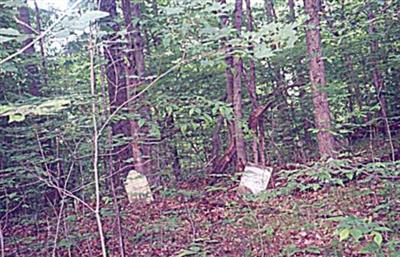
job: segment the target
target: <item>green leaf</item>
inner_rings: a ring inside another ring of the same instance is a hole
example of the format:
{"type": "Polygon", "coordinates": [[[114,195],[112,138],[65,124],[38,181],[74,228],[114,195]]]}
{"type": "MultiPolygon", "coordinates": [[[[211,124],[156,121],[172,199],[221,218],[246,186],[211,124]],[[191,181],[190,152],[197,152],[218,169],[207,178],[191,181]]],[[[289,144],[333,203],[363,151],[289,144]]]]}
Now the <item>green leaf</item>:
{"type": "Polygon", "coordinates": [[[345,240],[349,237],[350,233],[350,229],[348,228],[344,228],[346,229],[341,230],[339,234],[339,240],[341,241],[345,240]]]}
{"type": "Polygon", "coordinates": [[[187,132],[188,126],[187,124],[182,124],[180,128],[181,132],[184,134],[187,132]]]}
{"type": "Polygon", "coordinates": [[[322,187],[320,185],[315,183],[316,184],[312,184],[312,187],[313,191],[316,191],[322,187]]]}
{"type": "Polygon", "coordinates": [[[68,37],[71,33],[69,30],[65,29],[64,29],[62,30],[61,30],[53,34],[54,38],[64,38],[68,37]]]}
{"type": "Polygon", "coordinates": [[[374,231],[383,232],[388,232],[393,231],[389,228],[380,226],[375,226],[374,229],[374,231]]]}
{"type": "Polygon", "coordinates": [[[3,43],[17,39],[14,37],[8,37],[0,35],[0,44],[3,43]]]}
{"type": "Polygon", "coordinates": [[[4,5],[4,7],[22,7],[26,5],[26,3],[24,1],[20,0],[9,0],[1,3],[3,4],[1,5],[4,5]]]}
{"type": "Polygon", "coordinates": [[[354,178],[354,172],[348,172],[345,174],[348,179],[351,180],[354,178]]]}
{"type": "Polygon", "coordinates": [[[380,234],[382,233],[376,232],[371,233],[375,236],[374,237],[373,239],[375,243],[379,246],[381,246],[383,239],[382,235],[380,234]]]}
{"type": "Polygon", "coordinates": [[[7,28],[0,28],[0,33],[1,35],[10,36],[18,36],[20,35],[19,31],[15,30],[17,29],[7,28]]]}
{"type": "Polygon", "coordinates": [[[139,119],[138,124],[140,128],[143,127],[143,126],[145,123],[146,122],[145,119],[139,119]]]}
{"type": "Polygon", "coordinates": [[[223,9],[223,5],[220,3],[216,2],[212,2],[211,5],[206,7],[205,10],[209,12],[221,12],[223,9]]]}
{"type": "Polygon", "coordinates": [[[271,227],[269,226],[265,228],[264,231],[266,235],[271,236],[274,234],[274,229],[271,227]]]}
{"type": "Polygon", "coordinates": [[[10,115],[9,116],[9,123],[16,122],[20,122],[24,120],[25,120],[25,115],[21,114],[12,114],[10,115]]]}
{"type": "Polygon", "coordinates": [[[195,111],[194,107],[193,109],[192,107],[189,111],[189,116],[193,116],[193,115],[195,111]]]}
{"type": "Polygon", "coordinates": [[[171,115],[173,111],[173,110],[172,106],[168,106],[170,105],[166,106],[166,111],[168,115],[171,115]]]}
{"type": "Polygon", "coordinates": [[[312,246],[305,249],[305,251],[309,253],[318,254],[322,253],[321,252],[321,251],[318,247],[312,246]]]}
{"type": "Polygon", "coordinates": [[[169,16],[175,15],[183,13],[184,9],[185,8],[179,7],[166,7],[165,9],[164,7],[165,14],[169,16]]]}
{"type": "Polygon", "coordinates": [[[75,22],[68,26],[69,25],[65,26],[68,27],[70,26],[75,29],[84,29],[90,25],[90,23],[102,18],[109,16],[109,13],[101,11],[93,10],[85,13],[75,22]]]}
{"type": "Polygon", "coordinates": [[[14,192],[8,195],[9,199],[12,199],[16,197],[18,195],[16,194],[18,193],[14,192]]]}
{"type": "Polygon", "coordinates": [[[79,18],[79,22],[83,22],[89,23],[102,18],[109,16],[109,13],[107,12],[95,10],[93,10],[85,13],[79,18]]]}
{"type": "Polygon", "coordinates": [[[190,250],[185,250],[181,252],[177,255],[174,257],[180,257],[189,256],[197,254],[198,253],[190,250]]]}
{"type": "Polygon", "coordinates": [[[264,44],[260,44],[256,46],[254,50],[255,57],[260,59],[267,58],[274,56],[274,54],[272,50],[264,44]]]}
{"type": "Polygon", "coordinates": [[[367,254],[371,253],[376,252],[376,251],[378,247],[376,244],[371,243],[361,249],[360,252],[360,254],[367,254]]]}
{"type": "Polygon", "coordinates": [[[6,105],[2,105],[4,106],[0,106],[0,116],[3,114],[13,110],[14,108],[10,106],[6,105]]]}
{"type": "Polygon", "coordinates": [[[362,231],[359,229],[352,229],[351,232],[352,237],[357,241],[362,237],[362,231]]]}

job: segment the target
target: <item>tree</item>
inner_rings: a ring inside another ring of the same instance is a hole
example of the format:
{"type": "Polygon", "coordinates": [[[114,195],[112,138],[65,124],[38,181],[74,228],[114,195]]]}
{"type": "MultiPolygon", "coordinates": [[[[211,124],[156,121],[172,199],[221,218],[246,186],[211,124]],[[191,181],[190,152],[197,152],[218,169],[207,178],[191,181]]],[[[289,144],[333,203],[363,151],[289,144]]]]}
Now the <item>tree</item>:
{"type": "Polygon", "coordinates": [[[321,8],[321,4],[320,0],[305,0],[304,2],[305,10],[309,18],[306,23],[307,26],[306,31],[306,36],[307,48],[309,59],[309,72],[313,95],[315,125],[317,130],[317,136],[319,152],[322,157],[336,157],[335,143],[334,138],[331,132],[331,113],[329,107],[327,92],[323,90],[326,86],[326,82],[324,62],[322,58],[321,36],[320,31],[320,23],[319,12],[321,8]]]}
{"type": "Polygon", "coordinates": [[[276,21],[277,17],[276,14],[273,0],[264,0],[265,12],[266,12],[267,22],[270,23],[276,21]]]}
{"type": "MultiPolygon", "coordinates": [[[[132,16],[139,20],[141,15],[140,6],[139,2],[132,6],[130,0],[121,0],[123,15],[127,32],[126,37],[128,41],[128,47],[125,51],[127,59],[126,68],[126,77],[128,98],[134,97],[138,93],[138,89],[142,84],[144,80],[144,72],[145,68],[144,65],[143,42],[140,32],[140,28],[137,21],[135,25],[132,22],[132,16]]],[[[140,173],[144,175],[149,175],[150,165],[144,158],[144,156],[148,157],[150,153],[149,149],[142,144],[147,131],[140,127],[137,119],[131,119],[130,122],[132,139],[131,143],[132,154],[135,161],[135,169],[140,173]]],[[[144,98],[143,96],[138,99],[129,103],[129,111],[132,113],[137,113],[136,103],[144,98]]],[[[141,117],[147,123],[149,120],[144,117],[145,112],[141,111],[141,117]]]]}
{"type": "MultiPolygon", "coordinates": [[[[253,129],[254,136],[253,145],[253,153],[254,163],[257,164],[265,165],[265,144],[264,125],[263,120],[261,115],[253,129]]],[[[254,58],[253,54],[252,57],[249,61],[249,70],[247,78],[247,88],[251,103],[252,103],[252,111],[254,112],[259,107],[258,98],[256,91],[256,70],[254,58]]],[[[246,7],[247,21],[247,32],[254,32],[254,23],[252,13],[251,0],[245,0],[246,7]]],[[[250,52],[254,51],[254,47],[251,43],[249,47],[250,52]]]]}
{"type": "Polygon", "coordinates": [[[295,4],[294,0],[288,0],[288,4],[289,10],[288,18],[289,22],[294,22],[296,18],[295,9],[295,4]]]}
{"type": "Polygon", "coordinates": [[[19,27],[21,32],[29,36],[28,38],[22,42],[22,48],[27,47],[23,54],[25,55],[26,60],[27,64],[25,66],[27,73],[26,79],[29,81],[29,93],[34,96],[40,96],[40,83],[38,79],[38,70],[37,66],[34,62],[35,55],[35,51],[34,44],[31,44],[33,40],[31,36],[33,33],[33,29],[31,25],[30,11],[27,6],[22,6],[18,8],[19,15],[18,18],[19,27]]]}
{"type": "MultiPolygon", "coordinates": [[[[128,99],[124,58],[120,41],[120,37],[118,34],[121,30],[120,26],[116,20],[117,18],[117,9],[115,0],[100,0],[99,10],[109,13],[108,17],[104,18],[102,22],[104,26],[111,30],[111,32],[104,40],[104,56],[107,61],[106,68],[106,74],[110,112],[111,115],[115,114],[116,110],[120,108],[128,99]]],[[[129,146],[125,144],[114,147],[112,155],[114,160],[114,164],[112,169],[115,173],[122,174],[126,174],[129,169],[129,165],[125,162],[133,155],[129,146]]],[[[128,120],[119,118],[114,122],[112,124],[112,133],[113,137],[122,136],[126,138],[131,136],[131,125],[128,120]]],[[[117,180],[118,184],[121,185],[121,180],[117,180]]],[[[121,176],[122,179],[125,176],[121,176]]]]}
{"type": "MultiPolygon", "coordinates": [[[[233,99],[234,121],[234,126],[235,132],[234,136],[236,148],[236,155],[237,159],[236,166],[236,171],[242,171],[247,163],[247,159],[246,148],[242,126],[242,118],[243,114],[242,107],[242,86],[243,62],[242,57],[238,56],[233,58],[233,66],[235,70],[233,77],[233,99]]],[[[234,17],[234,26],[236,30],[238,37],[240,37],[241,32],[243,9],[243,0],[236,0],[235,4],[234,17]]]]}

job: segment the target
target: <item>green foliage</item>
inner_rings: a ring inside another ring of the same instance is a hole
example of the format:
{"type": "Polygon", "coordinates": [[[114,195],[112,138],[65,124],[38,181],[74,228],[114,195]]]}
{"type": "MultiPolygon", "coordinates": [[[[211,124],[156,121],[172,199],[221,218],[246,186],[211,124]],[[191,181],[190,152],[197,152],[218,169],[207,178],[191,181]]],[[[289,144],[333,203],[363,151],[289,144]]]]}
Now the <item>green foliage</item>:
{"type": "Polygon", "coordinates": [[[367,219],[361,219],[357,217],[351,216],[346,217],[339,217],[329,218],[328,220],[332,221],[339,222],[334,234],[339,237],[340,242],[352,239],[355,245],[361,244],[359,243],[364,240],[371,241],[365,247],[361,249],[360,253],[362,254],[379,253],[383,243],[383,235],[392,231],[389,228],[382,226],[367,219]]]}
{"type": "MultiPolygon", "coordinates": [[[[243,59],[243,67],[249,79],[250,61],[254,61],[258,106],[272,103],[263,116],[266,144],[265,154],[268,165],[280,167],[296,162],[305,165],[277,173],[278,187],[259,196],[246,198],[252,203],[270,200],[276,196],[312,192],[329,187],[344,187],[353,182],[374,185],[375,181],[385,180],[385,186],[376,190],[380,196],[395,194],[398,189],[391,180],[400,176],[400,161],[387,162],[388,142],[378,97],[384,97],[395,149],[399,149],[398,126],[400,114],[399,73],[400,68],[398,1],[372,1],[370,6],[363,1],[324,1],[324,8],[321,12],[321,30],[324,60],[328,85],[322,91],[328,94],[333,124],[332,132],[342,153],[339,160],[318,161],[312,90],[309,84],[309,71],[305,35],[304,17],[300,6],[296,6],[296,21],[288,22],[286,1],[275,1],[278,20],[266,23],[264,7],[253,5],[254,31],[246,31],[247,22],[244,14],[240,37],[232,25],[233,3],[221,4],[216,1],[193,0],[175,1],[154,1],[159,4],[157,13],[143,2],[143,17],[133,19],[144,39],[145,82],[137,89],[137,93],[157,79],[146,91],[146,95],[132,103],[135,112],[125,107],[107,123],[111,111],[108,89],[104,48],[110,38],[117,39],[115,50],[121,55],[126,69],[132,51],[120,8],[114,24],[118,32],[102,25],[110,20],[109,14],[97,10],[92,3],[81,4],[79,11],[73,10],[44,37],[44,57],[40,52],[40,42],[35,44],[36,54],[22,53],[0,66],[0,217],[18,217],[19,213],[10,215],[15,211],[31,215],[48,214],[59,208],[45,197],[58,185],[91,203],[93,197],[93,125],[91,104],[95,103],[95,116],[102,131],[99,137],[99,168],[103,203],[107,206],[101,210],[102,217],[108,218],[116,214],[108,207],[113,201],[108,183],[110,171],[120,175],[126,171],[113,170],[110,150],[130,144],[135,138],[125,134],[110,135],[116,123],[136,120],[140,128],[149,133],[140,143],[151,145],[150,158],[155,167],[152,173],[161,198],[180,198],[186,201],[200,198],[203,192],[186,189],[168,188],[178,179],[189,185],[208,182],[209,175],[206,171],[215,160],[212,154],[214,131],[221,117],[218,158],[224,154],[230,139],[228,127],[233,118],[233,108],[227,100],[225,70],[230,69],[225,60],[227,53],[243,59]],[[89,31],[93,41],[96,96],[90,95],[89,31]],[[374,85],[374,71],[379,68],[384,86],[379,92],[374,85]],[[29,95],[32,81],[39,81],[41,98],[29,95]],[[370,33],[372,23],[366,14],[371,10],[374,15],[375,34],[370,33]],[[163,77],[158,77],[180,61],[187,61],[163,77]],[[230,20],[226,27],[221,25],[222,16],[230,20]],[[370,46],[376,41],[379,47],[373,52],[370,46]],[[38,74],[28,72],[33,65],[38,74]],[[146,119],[138,113],[146,113],[146,119]]],[[[372,243],[364,252],[381,253],[386,246],[393,253],[398,247],[397,240],[387,237],[399,224],[394,213],[396,203],[384,202],[374,207],[374,212],[385,214],[389,220],[386,225],[354,217],[340,219],[336,234],[340,244],[364,242],[372,243]]],[[[18,14],[18,7],[26,6],[25,1],[3,0],[0,4],[0,61],[21,49],[23,41],[37,35],[23,34],[14,19],[18,14]]],[[[254,134],[246,123],[254,109],[247,90],[247,81],[242,78],[243,118],[240,122],[244,129],[247,148],[250,161],[254,134]]],[[[173,231],[183,225],[175,215],[138,233],[132,240],[136,243],[146,239],[147,233],[163,230],[173,231]]],[[[179,256],[213,254],[207,252],[207,241],[198,239],[185,245],[179,256]]],[[[56,245],[68,250],[93,235],[72,231],[69,237],[62,237],[56,245]]],[[[42,31],[46,31],[61,14],[54,10],[41,10],[42,31]]],[[[294,245],[284,250],[284,255],[305,254],[322,254],[319,248],[309,247],[302,249],[294,245]]],[[[269,239],[280,231],[263,223],[259,232],[269,239]]],[[[224,186],[206,186],[207,193],[229,193],[224,186]]],[[[259,225],[252,215],[244,223],[252,230],[259,225]]],[[[80,218],[66,214],[64,220],[72,227],[80,218]]],[[[27,237],[19,242],[32,246],[37,237],[27,237]]],[[[219,174],[218,181],[225,181],[232,177],[228,170],[227,174],[219,174]]],[[[30,10],[32,27],[36,30],[34,10],[30,10]]],[[[125,162],[131,166],[137,161],[131,155],[125,162]]],[[[238,202],[231,200],[226,207],[238,207],[238,202]]],[[[78,205],[68,197],[65,205],[78,205]]],[[[226,224],[235,223],[235,219],[225,219],[226,224]]],[[[125,80],[124,74],[118,74],[118,79],[125,80]]]]}
{"type": "Polygon", "coordinates": [[[26,116],[30,115],[39,116],[53,115],[67,108],[71,105],[71,100],[65,99],[59,98],[61,99],[53,99],[34,104],[27,104],[15,106],[10,105],[0,106],[0,117],[9,117],[9,123],[15,122],[19,122],[24,121],[26,116]]]}

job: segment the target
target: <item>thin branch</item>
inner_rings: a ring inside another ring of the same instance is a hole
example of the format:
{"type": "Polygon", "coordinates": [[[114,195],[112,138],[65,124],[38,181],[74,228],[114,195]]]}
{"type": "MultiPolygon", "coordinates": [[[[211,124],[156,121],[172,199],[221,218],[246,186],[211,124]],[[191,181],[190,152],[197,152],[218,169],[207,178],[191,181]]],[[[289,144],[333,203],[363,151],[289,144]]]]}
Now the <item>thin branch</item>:
{"type": "Polygon", "coordinates": [[[103,257],[107,257],[107,251],[101,218],[100,211],[100,185],[98,165],[99,156],[98,137],[97,117],[96,116],[97,112],[96,97],[96,82],[94,66],[94,51],[92,39],[90,37],[89,42],[90,69],[90,78],[91,94],[93,98],[92,105],[92,114],[93,136],[93,167],[95,183],[95,192],[96,200],[95,213],[98,229],[103,257]]]}

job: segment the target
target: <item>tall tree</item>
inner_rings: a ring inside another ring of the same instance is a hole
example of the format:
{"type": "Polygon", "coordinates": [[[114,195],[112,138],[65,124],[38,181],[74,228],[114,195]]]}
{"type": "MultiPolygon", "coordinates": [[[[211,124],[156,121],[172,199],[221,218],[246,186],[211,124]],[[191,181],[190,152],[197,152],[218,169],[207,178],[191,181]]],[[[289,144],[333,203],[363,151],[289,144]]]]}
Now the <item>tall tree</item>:
{"type": "MultiPolygon", "coordinates": [[[[236,166],[236,170],[239,171],[243,170],[247,162],[246,148],[242,126],[242,119],[243,115],[242,106],[242,87],[243,61],[240,56],[233,57],[233,65],[235,70],[233,78],[233,100],[234,120],[236,155],[237,159],[236,166]]],[[[234,26],[236,30],[238,37],[240,37],[241,31],[243,11],[243,0],[236,0],[235,4],[234,17],[234,26]]]]}
{"type": "MultiPolygon", "coordinates": [[[[121,30],[120,26],[117,21],[117,8],[115,0],[102,0],[98,2],[100,11],[108,12],[110,15],[103,20],[103,25],[111,29],[112,33],[105,38],[104,53],[106,61],[106,75],[110,109],[110,113],[112,114],[123,104],[127,101],[127,85],[125,77],[125,73],[124,56],[121,48],[120,38],[118,34],[121,30]]],[[[114,173],[124,174],[128,171],[129,167],[125,162],[131,157],[131,150],[128,145],[124,144],[113,148],[113,155],[114,163],[113,167],[114,173]]],[[[128,120],[124,119],[119,119],[112,124],[112,132],[113,136],[122,136],[126,138],[131,136],[131,126],[128,120]]],[[[121,186],[121,179],[116,182],[121,186]]]]}
{"type": "MultiPolygon", "coordinates": [[[[40,51],[41,59],[41,71],[43,79],[43,83],[47,88],[48,84],[48,76],[47,63],[45,51],[45,37],[41,37],[40,41],[39,42],[40,51]]],[[[39,7],[38,6],[37,1],[35,0],[34,2],[36,21],[36,25],[37,31],[39,34],[42,33],[42,21],[39,7]]]]}
{"type": "MultiPolygon", "coordinates": [[[[144,55],[145,44],[143,36],[144,32],[143,32],[139,22],[142,20],[142,11],[141,9],[143,5],[139,3],[135,3],[133,6],[133,15],[137,21],[134,25],[134,48],[136,67],[137,83],[137,87],[143,85],[145,82],[145,72],[146,68],[145,63],[145,53],[144,55]]],[[[149,123],[151,119],[150,114],[150,109],[148,105],[142,103],[142,106],[139,107],[138,111],[142,119],[146,121],[144,125],[139,128],[139,133],[140,149],[142,153],[144,161],[143,166],[145,176],[146,175],[155,175],[150,173],[152,165],[151,154],[151,149],[150,145],[145,143],[146,139],[149,134],[149,123]]],[[[143,93],[139,99],[143,101],[145,99],[145,95],[143,93]]]]}
{"type": "Polygon", "coordinates": [[[318,130],[317,137],[320,156],[336,157],[335,144],[334,138],[331,132],[331,114],[328,101],[328,96],[324,88],[326,85],[326,80],[324,62],[322,58],[322,53],[320,29],[320,23],[319,12],[321,8],[321,4],[320,0],[304,0],[305,10],[309,17],[306,23],[307,26],[306,31],[306,40],[309,59],[309,72],[313,94],[314,116],[316,129],[318,130]]]}
{"type": "MultiPolygon", "coordinates": [[[[109,16],[104,19],[102,23],[108,28],[111,29],[111,33],[103,39],[106,42],[103,49],[106,61],[107,61],[105,71],[107,82],[107,86],[109,101],[110,114],[113,115],[117,109],[127,101],[128,97],[126,75],[129,74],[124,63],[124,54],[121,49],[120,36],[118,35],[121,30],[120,26],[117,21],[117,8],[115,0],[99,0],[99,8],[101,11],[108,12],[109,16]]],[[[118,233],[119,253],[121,257],[125,257],[125,248],[124,239],[121,226],[120,211],[116,194],[116,185],[118,188],[117,192],[121,192],[122,182],[126,174],[130,168],[126,161],[132,157],[132,149],[127,144],[123,144],[115,147],[110,151],[112,155],[108,157],[111,163],[109,172],[111,176],[110,182],[113,198],[114,210],[116,214],[115,227],[118,233]],[[114,174],[120,174],[117,176],[114,174]]],[[[127,119],[119,119],[111,125],[112,137],[122,136],[126,138],[131,136],[131,125],[127,119]]]]}
{"type": "MultiPolygon", "coordinates": [[[[260,116],[256,124],[256,127],[253,128],[254,135],[255,137],[253,141],[253,158],[254,163],[258,164],[265,165],[265,143],[264,126],[262,116],[260,116]]],[[[247,76],[247,87],[251,103],[252,103],[252,109],[253,113],[259,106],[258,99],[256,91],[256,69],[254,60],[252,55],[252,57],[249,61],[249,76],[247,76]]],[[[252,13],[251,0],[246,0],[247,27],[247,31],[251,32],[254,31],[254,23],[252,13]]],[[[255,48],[251,43],[249,47],[250,52],[255,48]]]]}
{"type": "MultiPolygon", "coordinates": [[[[220,140],[219,133],[219,129],[222,125],[223,120],[221,115],[217,122],[217,125],[213,133],[213,163],[213,170],[218,172],[222,172],[227,168],[228,164],[234,160],[234,156],[236,151],[235,144],[235,126],[234,122],[227,120],[228,128],[229,143],[223,155],[218,158],[219,148],[220,147],[219,140],[220,140]]],[[[234,69],[233,64],[233,57],[231,53],[232,47],[226,43],[227,37],[222,39],[221,47],[225,52],[225,62],[226,66],[225,71],[226,85],[225,89],[226,93],[226,99],[227,103],[233,105],[233,75],[232,70],[234,69]]],[[[221,17],[221,27],[223,28],[229,26],[229,16],[224,13],[221,17]]],[[[221,4],[226,5],[226,0],[216,0],[221,4]]]]}
{"type": "MultiPolygon", "coordinates": [[[[121,0],[122,8],[126,29],[127,30],[126,37],[129,45],[125,51],[128,62],[125,67],[126,72],[127,90],[129,97],[132,97],[137,94],[138,88],[141,83],[141,77],[143,77],[144,69],[144,63],[142,41],[138,25],[132,23],[133,9],[135,10],[134,14],[136,18],[140,18],[140,10],[139,4],[136,4],[132,7],[130,0],[121,0]]],[[[132,119],[130,122],[131,128],[132,141],[131,144],[132,154],[135,161],[135,169],[142,174],[148,174],[143,156],[143,150],[140,143],[141,139],[140,131],[140,127],[137,120],[132,119]]],[[[129,104],[130,108],[130,112],[135,113],[137,112],[135,101],[129,104]]]]}
{"type": "MultiPolygon", "coordinates": [[[[29,81],[29,93],[34,96],[40,96],[40,84],[38,78],[38,70],[37,66],[34,62],[35,52],[34,43],[32,45],[33,39],[30,37],[22,42],[22,48],[28,47],[27,48],[24,52],[26,65],[25,66],[27,73],[26,79],[29,81]],[[30,45],[29,47],[26,46],[30,45]]],[[[34,31],[31,25],[30,11],[27,6],[22,6],[18,8],[18,14],[19,12],[18,18],[19,28],[21,32],[25,34],[30,35],[34,33],[34,31]]]]}

